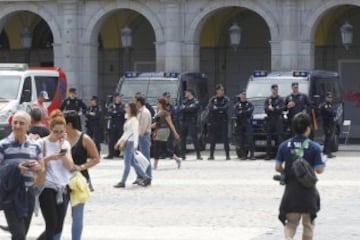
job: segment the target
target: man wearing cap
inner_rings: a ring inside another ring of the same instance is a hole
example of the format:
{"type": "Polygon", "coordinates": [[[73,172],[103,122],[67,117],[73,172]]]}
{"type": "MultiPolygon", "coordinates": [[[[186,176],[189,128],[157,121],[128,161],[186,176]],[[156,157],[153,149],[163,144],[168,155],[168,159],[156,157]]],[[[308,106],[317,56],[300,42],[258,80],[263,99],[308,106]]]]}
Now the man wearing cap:
{"type": "Polygon", "coordinates": [[[239,98],[239,102],[236,103],[234,107],[234,112],[236,119],[236,125],[235,130],[237,134],[240,138],[240,148],[241,152],[240,156],[242,160],[246,160],[248,157],[248,153],[250,152],[250,160],[256,160],[254,153],[255,150],[253,136],[253,130],[251,122],[254,109],[253,104],[247,100],[246,90],[243,90],[237,97],[239,98]]]}
{"type": "Polygon", "coordinates": [[[41,121],[43,125],[47,127],[48,125],[48,109],[45,105],[45,102],[49,100],[49,97],[47,92],[45,91],[41,91],[37,100],[33,102],[32,107],[34,108],[38,108],[41,110],[42,114],[42,119],[41,121]]]}
{"type": "Polygon", "coordinates": [[[60,110],[64,112],[69,111],[76,111],[80,116],[82,112],[86,113],[87,107],[84,102],[80,99],[77,98],[77,90],[74,88],[70,88],[69,91],[69,97],[66,98],[63,102],[59,108],[60,110]]]}
{"type": "Polygon", "coordinates": [[[331,146],[334,135],[335,125],[336,111],[333,105],[333,96],[331,92],[327,92],[325,101],[320,108],[320,111],[323,122],[323,128],[325,136],[324,147],[323,151],[327,156],[328,158],[332,158],[336,156],[332,154],[331,146]]]}
{"type": "Polygon", "coordinates": [[[212,97],[209,101],[208,108],[209,112],[208,121],[208,126],[210,141],[210,155],[208,160],[214,160],[214,156],[215,146],[218,139],[221,139],[224,143],[224,147],[226,156],[226,160],[230,160],[230,152],[228,134],[228,121],[229,119],[228,112],[230,105],[230,100],[225,94],[223,85],[217,83],[216,88],[216,95],[212,97]]]}
{"type": "Polygon", "coordinates": [[[99,152],[100,154],[101,149],[100,145],[101,141],[101,125],[100,121],[102,110],[98,103],[98,98],[97,96],[93,96],[90,101],[90,105],[88,109],[87,108],[86,116],[87,120],[86,121],[87,133],[94,141],[99,152]]]}
{"type": "Polygon", "coordinates": [[[194,96],[194,91],[191,89],[187,89],[185,92],[185,96],[184,100],[179,109],[181,125],[181,157],[186,160],[186,149],[187,137],[189,133],[192,139],[195,149],[197,156],[197,160],[202,160],[199,144],[198,137],[198,130],[197,125],[198,113],[200,109],[200,104],[198,100],[194,96]]]}
{"type": "Polygon", "coordinates": [[[293,118],[297,113],[301,112],[310,113],[311,103],[308,97],[304,94],[299,91],[299,83],[295,82],[293,82],[291,86],[292,86],[292,92],[285,100],[285,104],[288,111],[288,122],[290,126],[293,118]]]}
{"type": "Polygon", "coordinates": [[[283,99],[278,94],[278,85],[275,84],[271,86],[271,95],[265,101],[264,106],[265,112],[267,115],[267,125],[266,123],[267,136],[266,155],[265,160],[271,160],[272,141],[275,137],[275,145],[276,149],[283,140],[283,132],[284,130],[282,114],[286,109],[285,103],[283,99]]]}
{"type": "Polygon", "coordinates": [[[121,137],[123,133],[123,129],[125,121],[125,107],[123,103],[122,102],[122,95],[119,93],[114,93],[113,98],[113,104],[109,105],[107,111],[107,115],[110,121],[108,127],[109,134],[108,155],[104,158],[107,159],[111,159],[116,155],[118,156],[120,153],[117,151],[115,151],[114,147],[116,143],[121,137]]]}

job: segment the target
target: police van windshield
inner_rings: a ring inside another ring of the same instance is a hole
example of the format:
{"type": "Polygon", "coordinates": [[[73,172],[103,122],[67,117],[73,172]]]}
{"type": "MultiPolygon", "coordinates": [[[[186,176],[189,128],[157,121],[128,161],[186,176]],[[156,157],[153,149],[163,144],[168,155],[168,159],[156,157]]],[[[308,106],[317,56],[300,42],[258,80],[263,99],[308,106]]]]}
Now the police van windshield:
{"type": "Polygon", "coordinates": [[[132,99],[138,91],[146,96],[147,100],[150,104],[154,105],[159,97],[161,97],[164,92],[169,92],[174,100],[177,96],[178,88],[178,80],[153,80],[155,79],[147,80],[141,80],[129,79],[124,81],[121,87],[121,92],[124,96],[124,100],[132,99]]]}
{"type": "Polygon", "coordinates": [[[291,92],[291,85],[294,81],[299,83],[299,91],[305,94],[308,94],[309,90],[309,82],[307,81],[301,80],[299,81],[295,79],[272,79],[270,80],[265,78],[263,79],[258,79],[249,81],[247,89],[246,88],[247,93],[247,97],[250,99],[254,99],[265,98],[271,95],[271,87],[273,84],[277,84],[279,88],[279,94],[281,97],[285,97],[289,95],[291,92]]]}
{"type": "Polygon", "coordinates": [[[16,99],[18,95],[21,82],[21,77],[19,76],[0,76],[0,86],[1,84],[0,91],[0,100],[4,100],[5,99],[10,100],[14,100],[16,99]]]}

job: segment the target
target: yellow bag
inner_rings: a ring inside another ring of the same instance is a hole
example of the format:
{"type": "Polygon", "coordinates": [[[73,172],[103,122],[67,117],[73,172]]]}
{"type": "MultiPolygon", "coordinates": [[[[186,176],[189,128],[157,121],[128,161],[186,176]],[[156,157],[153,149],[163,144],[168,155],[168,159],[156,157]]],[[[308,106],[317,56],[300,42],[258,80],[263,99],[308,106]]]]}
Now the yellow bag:
{"type": "Polygon", "coordinates": [[[70,179],[69,188],[71,189],[70,194],[70,202],[72,207],[73,207],[79,204],[84,203],[90,198],[90,191],[87,182],[85,178],[80,172],[76,172],[72,178],[70,179]]]}

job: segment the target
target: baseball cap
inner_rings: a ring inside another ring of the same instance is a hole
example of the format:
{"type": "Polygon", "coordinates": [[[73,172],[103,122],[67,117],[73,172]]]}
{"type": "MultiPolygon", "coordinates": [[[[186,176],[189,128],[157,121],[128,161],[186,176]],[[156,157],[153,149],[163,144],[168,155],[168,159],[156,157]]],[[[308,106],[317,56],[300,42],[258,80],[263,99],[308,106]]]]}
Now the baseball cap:
{"type": "Polygon", "coordinates": [[[97,102],[98,98],[97,96],[96,96],[92,96],[91,100],[96,100],[97,102]]]}
{"type": "Polygon", "coordinates": [[[277,84],[273,84],[272,86],[271,84],[271,89],[273,89],[278,88],[278,85],[277,84]]]}
{"type": "Polygon", "coordinates": [[[69,92],[76,93],[77,89],[75,88],[71,88],[70,87],[69,92]]]}
{"type": "Polygon", "coordinates": [[[326,97],[331,98],[333,97],[332,91],[331,93],[330,91],[326,93],[326,97]]]}
{"type": "Polygon", "coordinates": [[[41,91],[39,95],[39,96],[44,98],[45,100],[49,100],[49,96],[47,92],[45,91],[41,91]]]}
{"type": "Polygon", "coordinates": [[[185,92],[188,92],[192,94],[193,95],[194,95],[194,91],[191,89],[186,89],[185,92]]]}
{"type": "Polygon", "coordinates": [[[216,90],[224,90],[224,86],[221,84],[217,84],[216,86],[216,90]]]}
{"type": "Polygon", "coordinates": [[[163,97],[170,97],[171,96],[170,92],[164,92],[163,95],[163,97]]]}
{"type": "Polygon", "coordinates": [[[299,85],[299,83],[297,82],[293,82],[291,86],[294,87],[296,86],[297,88],[299,85]]]}

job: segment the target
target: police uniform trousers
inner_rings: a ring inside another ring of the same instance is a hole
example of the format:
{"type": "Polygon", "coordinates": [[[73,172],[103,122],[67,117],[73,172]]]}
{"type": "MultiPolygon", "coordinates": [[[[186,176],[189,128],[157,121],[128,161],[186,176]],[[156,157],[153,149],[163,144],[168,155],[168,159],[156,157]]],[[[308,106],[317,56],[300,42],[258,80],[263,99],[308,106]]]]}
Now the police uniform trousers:
{"type": "Polygon", "coordinates": [[[331,154],[332,150],[331,148],[334,132],[334,126],[331,124],[324,124],[324,133],[325,137],[324,146],[324,150],[323,152],[328,155],[331,154]]]}
{"type": "Polygon", "coordinates": [[[100,124],[95,122],[94,123],[90,123],[90,121],[87,125],[87,135],[88,135],[92,138],[95,143],[96,146],[100,154],[101,148],[101,144],[100,146],[101,140],[101,129],[100,124]]]}
{"type": "Polygon", "coordinates": [[[123,133],[123,129],[121,128],[111,128],[109,131],[109,135],[108,156],[111,157],[117,156],[121,153],[119,151],[114,149],[114,147],[117,142],[121,137],[123,133]]]}
{"type": "Polygon", "coordinates": [[[186,154],[186,149],[187,137],[189,133],[193,142],[195,150],[198,157],[200,156],[200,150],[198,138],[198,130],[196,118],[191,118],[193,119],[184,119],[183,123],[182,121],[181,132],[181,155],[183,158],[186,154]]]}
{"type": "Polygon", "coordinates": [[[209,129],[210,143],[210,156],[212,157],[214,156],[215,146],[218,140],[222,140],[224,143],[224,147],[226,155],[227,156],[229,156],[229,152],[230,150],[229,146],[228,131],[228,121],[224,119],[223,119],[212,122],[209,126],[208,129],[209,129]]]}
{"type": "Polygon", "coordinates": [[[237,125],[235,130],[238,137],[238,139],[237,141],[243,153],[246,154],[247,151],[249,151],[253,153],[255,149],[254,145],[253,136],[253,130],[252,126],[249,121],[237,121],[237,125]]]}
{"type": "Polygon", "coordinates": [[[267,135],[267,140],[266,151],[267,155],[270,155],[272,148],[272,141],[274,138],[275,142],[276,149],[283,140],[283,133],[284,129],[283,120],[280,116],[278,117],[268,118],[267,123],[267,127],[266,131],[267,135]]]}

